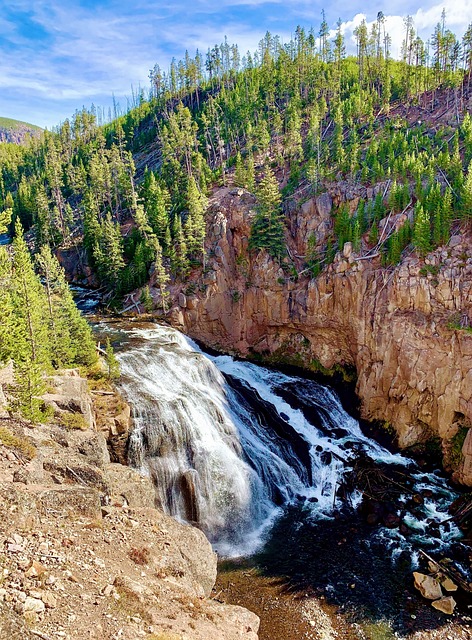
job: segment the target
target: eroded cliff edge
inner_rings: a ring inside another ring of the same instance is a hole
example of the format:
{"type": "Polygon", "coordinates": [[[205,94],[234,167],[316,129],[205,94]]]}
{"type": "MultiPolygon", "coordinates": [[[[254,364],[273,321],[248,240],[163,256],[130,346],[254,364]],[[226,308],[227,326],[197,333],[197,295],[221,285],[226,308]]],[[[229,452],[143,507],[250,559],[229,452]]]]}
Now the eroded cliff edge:
{"type": "MultiPolygon", "coordinates": [[[[446,468],[453,471],[457,480],[472,487],[472,333],[465,328],[472,322],[472,236],[463,229],[451,238],[449,244],[428,255],[424,261],[411,252],[396,268],[382,268],[379,257],[356,256],[349,244],[316,279],[303,272],[296,277],[263,253],[254,256],[247,250],[255,199],[242,189],[223,188],[214,195],[208,214],[209,229],[207,244],[209,255],[203,276],[173,289],[175,304],[169,315],[172,323],[189,335],[214,348],[244,356],[258,354],[310,368],[354,367],[357,375],[357,392],[360,398],[362,415],[365,419],[381,421],[395,429],[401,447],[440,438],[446,468]]],[[[336,184],[324,194],[307,201],[291,214],[291,228],[286,240],[292,260],[301,264],[310,234],[314,234],[319,243],[323,243],[332,226],[331,212],[332,206],[346,200],[354,211],[360,197],[372,197],[376,191],[336,184]]]]}

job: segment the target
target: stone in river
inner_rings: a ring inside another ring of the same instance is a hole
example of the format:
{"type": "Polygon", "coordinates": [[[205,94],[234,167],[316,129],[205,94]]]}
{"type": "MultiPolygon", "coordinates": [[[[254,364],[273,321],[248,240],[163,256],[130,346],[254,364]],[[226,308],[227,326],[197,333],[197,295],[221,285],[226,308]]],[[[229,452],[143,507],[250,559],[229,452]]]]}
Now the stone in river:
{"type": "Polygon", "coordinates": [[[425,598],[432,600],[436,600],[442,597],[442,593],[440,585],[437,580],[432,577],[418,572],[413,572],[414,581],[414,585],[421,593],[425,598]]]}
{"type": "Polygon", "coordinates": [[[446,597],[443,597],[436,601],[432,602],[432,606],[442,612],[448,615],[452,615],[456,604],[455,600],[450,596],[446,597]]]}

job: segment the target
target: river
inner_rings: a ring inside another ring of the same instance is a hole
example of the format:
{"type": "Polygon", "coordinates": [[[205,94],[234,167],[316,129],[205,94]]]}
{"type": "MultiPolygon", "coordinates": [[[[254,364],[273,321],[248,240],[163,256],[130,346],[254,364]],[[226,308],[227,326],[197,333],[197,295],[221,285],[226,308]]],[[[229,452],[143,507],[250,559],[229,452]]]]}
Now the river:
{"type": "MultiPolygon", "coordinates": [[[[461,533],[450,520],[449,505],[458,495],[438,469],[422,469],[414,460],[389,450],[364,433],[358,421],[346,412],[334,390],[313,380],[220,355],[206,354],[188,338],[172,328],[151,324],[117,324],[101,325],[100,331],[108,332],[116,346],[122,369],[121,388],[132,407],[134,426],[129,445],[129,463],[155,481],[157,506],[173,516],[203,529],[221,558],[227,559],[220,569],[230,572],[232,582],[219,581],[223,591],[249,571],[256,571],[259,579],[283,578],[291,592],[310,592],[349,614],[354,625],[366,620],[387,621],[390,630],[404,631],[419,621],[423,627],[439,624],[441,615],[423,606],[411,585],[411,571],[420,565],[420,549],[436,557],[453,555],[466,576],[468,548],[461,543],[461,533]],[[413,600],[416,614],[411,614],[413,600]]],[[[251,607],[251,588],[242,580],[232,599],[251,607]]]]}

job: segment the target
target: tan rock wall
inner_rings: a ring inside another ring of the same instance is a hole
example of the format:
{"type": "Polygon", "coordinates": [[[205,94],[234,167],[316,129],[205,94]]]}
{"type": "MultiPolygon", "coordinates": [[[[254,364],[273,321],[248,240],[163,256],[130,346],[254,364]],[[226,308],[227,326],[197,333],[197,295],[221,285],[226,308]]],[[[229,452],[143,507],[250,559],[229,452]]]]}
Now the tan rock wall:
{"type": "MultiPolygon", "coordinates": [[[[458,430],[458,420],[472,425],[472,333],[451,328],[455,323],[472,321],[472,245],[470,237],[453,236],[449,245],[428,257],[427,264],[412,255],[394,269],[381,268],[378,258],[359,261],[349,246],[315,281],[305,276],[295,279],[266,255],[249,256],[247,247],[254,200],[246,192],[226,189],[217,194],[209,214],[211,222],[208,241],[211,254],[205,278],[205,292],[192,296],[192,302],[174,308],[170,315],[172,322],[189,334],[216,348],[243,355],[254,353],[288,355],[306,367],[315,361],[328,369],[337,364],[355,366],[358,378],[357,387],[364,419],[388,422],[397,430],[400,446],[405,447],[437,435],[447,446],[458,430]]],[[[318,231],[321,237],[330,226],[330,200],[326,197],[305,204],[292,218],[293,222],[288,243],[292,256],[303,255],[309,235],[318,231]]],[[[472,487],[470,439],[464,463],[456,476],[472,487]]],[[[340,196],[333,192],[333,201],[340,196]]]]}

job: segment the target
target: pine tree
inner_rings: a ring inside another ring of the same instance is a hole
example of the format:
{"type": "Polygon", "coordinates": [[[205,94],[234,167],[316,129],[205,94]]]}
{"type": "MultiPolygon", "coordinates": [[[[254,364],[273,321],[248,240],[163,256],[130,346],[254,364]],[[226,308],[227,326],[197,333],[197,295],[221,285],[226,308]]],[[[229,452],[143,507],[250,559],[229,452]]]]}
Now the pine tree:
{"type": "MultiPolygon", "coordinates": [[[[472,160],[472,119],[469,113],[466,111],[461,127],[461,132],[464,142],[464,153],[466,164],[470,163],[472,160]]],[[[469,27],[470,31],[471,43],[472,47],[472,23],[469,27]]]]}
{"type": "Polygon", "coordinates": [[[44,416],[42,409],[43,403],[39,396],[44,393],[45,387],[43,373],[51,367],[51,350],[47,330],[47,320],[45,314],[47,304],[42,286],[34,271],[29,252],[23,237],[23,229],[18,219],[15,226],[15,238],[13,242],[13,254],[11,278],[11,292],[12,330],[11,355],[14,360],[15,381],[14,400],[14,407],[20,410],[25,417],[35,422],[42,420],[44,416]]]}
{"type": "Polygon", "coordinates": [[[379,231],[377,221],[374,220],[369,233],[369,243],[373,245],[377,245],[379,236],[379,231]]]}
{"type": "Polygon", "coordinates": [[[245,180],[245,185],[246,189],[252,193],[254,193],[255,189],[255,179],[254,158],[252,152],[249,152],[246,157],[245,162],[246,175],[245,180]]]}
{"type": "Polygon", "coordinates": [[[432,216],[432,225],[433,229],[432,234],[432,239],[434,246],[440,246],[443,235],[443,228],[444,230],[443,221],[443,211],[442,206],[439,206],[434,209],[432,216]]]}
{"type": "Polygon", "coordinates": [[[352,244],[354,251],[358,252],[360,250],[361,242],[361,231],[359,218],[356,216],[352,222],[352,244]]]}
{"type": "Polygon", "coordinates": [[[338,72],[340,71],[342,59],[345,57],[345,50],[344,37],[342,31],[342,22],[340,17],[336,24],[337,28],[336,35],[334,39],[334,58],[338,72]]]}
{"type": "Polygon", "coordinates": [[[84,195],[82,206],[83,206],[83,216],[84,238],[83,242],[84,246],[87,251],[89,258],[93,258],[93,250],[100,238],[100,234],[99,211],[94,197],[91,191],[87,190],[84,195]]]}
{"type": "Polygon", "coordinates": [[[171,264],[171,269],[174,274],[184,278],[188,275],[190,268],[187,251],[187,246],[184,237],[180,215],[176,215],[174,220],[173,229],[173,235],[174,241],[173,250],[169,256],[171,264]]]}
{"type": "Polygon", "coordinates": [[[342,204],[339,209],[336,215],[334,225],[334,230],[338,240],[338,247],[341,252],[345,243],[352,240],[352,233],[351,218],[349,213],[349,209],[347,204],[342,204]]]}
{"type": "Polygon", "coordinates": [[[246,173],[240,152],[239,153],[239,149],[236,156],[235,165],[234,182],[236,186],[244,188],[246,187],[246,173]]]}
{"type": "Polygon", "coordinates": [[[345,159],[343,124],[343,115],[341,109],[338,107],[335,111],[333,116],[334,124],[332,159],[335,167],[339,167],[343,166],[345,159]]]}
{"type": "Polygon", "coordinates": [[[299,110],[295,104],[291,104],[288,110],[289,111],[289,115],[286,128],[285,145],[285,149],[289,158],[290,162],[301,161],[303,158],[303,152],[301,130],[301,118],[299,110]]]}
{"type": "Polygon", "coordinates": [[[26,359],[14,361],[14,375],[15,383],[13,407],[21,412],[24,417],[34,422],[40,422],[47,418],[47,412],[44,411],[44,403],[40,397],[45,392],[46,388],[42,369],[39,363],[26,356],[26,359]]]}
{"type": "Polygon", "coordinates": [[[12,219],[13,213],[13,208],[6,205],[3,211],[0,210],[0,234],[3,234],[7,232],[12,219]]]}
{"type": "Polygon", "coordinates": [[[167,311],[167,301],[170,295],[166,287],[170,279],[170,278],[165,269],[163,262],[162,250],[158,241],[156,239],[155,248],[154,271],[156,284],[159,288],[161,296],[161,305],[165,314],[167,311]]]}
{"type": "Polygon", "coordinates": [[[384,217],[386,213],[386,209],[383,200],[382,193],[379,192],[376,196],[374,201],[373,210],[373,220],[380,221],[384,217]]]}
{"type": "Polygon", "coordinates": [[[149,221],[147,214],[142,204],[136,204],[134,211],[134,218],[137,227],[144,239],[147,241],[155,235],[149,221]]]}
{"type": "Polygon", "coordinates": [[[49,314],[49,339],[51,346],[51,356],[53,365],[58,367],[82,364],[89,366],[97,361],[95,344],[90,327],[77,308],[66,280],[64,271],[51,251],[49,247],[44,245],[37,257],[37,262],[42,275],[47,299],[47,306],[49,314]]]}
{"type": "Polygon", "coordinates": [[[23,229],[18,219],[15,226],[15,237],[13,243],[12,288],[12,299],[16,321],[16,325],[14,329],[15,341],[15,349],[18,361],[30,362],[46,368],[50,366],[51,360],[50,346],[47,331],[47,304],[42,286],[34,271],[27,245],[23,238],[23,229]]]}
{"type": "Polygon", "coordinates": [[[252,224],[249,245],[251,249],[266,249],[273,258],[280,259],[285,253],[284,228],[282,222],[280,210],[281,200],[281,195],[279,190],[277,181],[270,167],[266,164],[264,171],[264,175],[257,189],[257,195],[259,204],[257,212],[252,224]]]}
{"type": "Polygon", "coordinates": [[[204,216],[207,204],[206,197],[199,191],[194,177],[190,176],[188,184],[187,194],[188,214],[184,228],[186,239],[187,248],[190,255],[198,256],[199,255],[204,255],[205,225],[205,220],[204,216]]]}
{"type": "Polygon", "coordinates": [[[154,302],[152,297],[150,293],[150,290],[148,285],[147,285],[142,289],[140,297],[140,302],[143,306],[146,312],[149,313],[153,310],[154,302]]]}
{"type": "Polygon", "coordinates": [[[360,233],[362,234],[366,231],[367,227],[367,222],[366,205],[365,201],[362,197],[359,202],[358,207],[356,214],[356,219],[358,220],[359,224],[360,233]]]}
{"type": "Polygon", "coordinates": [[[111,380],[117,380],[120,376],[120,367],[118,359],[117,359],[110,341],[108,336],[106,340],[105,359],[107,370],[108,378],[111,380]]]}
{"type": "Polygon", "coordinates": [[[319,33],[321,58],[324,62],[328,62],[330,55],[330,44],[328,39],[329,33],[329,26],[327,22],[325,16],[325,12],[323,8],[322,13],[322,20],[319,33]]]}
{"type": "Polygon", "coordinates": [[[109,212],[100,227],[99,251],[94,252],[94,257],[100,265],[99,267],[103,280],[112,290],[116,291],[119,286],[121,272],[125,264],[123,259],[122,240],[119,225],[113,222],[109,212]]]}
{"type": "Polygon", "coordinates": [[[163,252],[166,257],[170,257],[170,252],[172,248],[172,238],[170,228],[170,226],[168,225],[165,232],[165,237],[163,247],[163,252]]]}
{"type": "Polygon", "coordinates": [[[391,186],[389,194],[388,203],[390,210],[394,211],[394,212],[398,211],[398,188],[396,180],[394,179],[391,186]]]}
{"type": "Polygon", "coordinates": [[[6,363],[12,358],[14,351],[15,344],[14,337],[14,311],[11,291],[12,271],[12,266],[11,261],[5,247],[0,246],[0,363],[6,363]]]}
{"type": "Polygon", "coordinates": [[[145,203],[145,207],[151,227],[161,243],[165,243],[165,235],[169,222],[168,212],[170,208],[170,196],[167,190],[159,185],[153,172],[149,172],[147,182],[143,190],[143,195],[145,203]]]}
{"type": "Polygon", "coordinates": [[[332,237],[331,234],[328,238],[326,248],[326,253],[325,262],[327,265],[332,264],[334,260],[336,255],[336,251],[335,244],[332,237]]]}
{"type": "Polygon", "coordinates": [[[390,237],[388,241],[387,263],[394,265],[399,263],[402,249],[400,239],[398,232],[394,232],[390,237]]]}
{"type": "Polygon", "coordinates": [[[472,160],[469,165],[467,175],[462,188],[462,216],[468,220],[472,219],[472,160]]]}
{"type": "Polygon", "coordinates": [[[419,202],[416,207],[413,234],[413,244],[421,256],[425,256],[431,249],[431,231],[430,218],[428,213],[419,202]]]}

